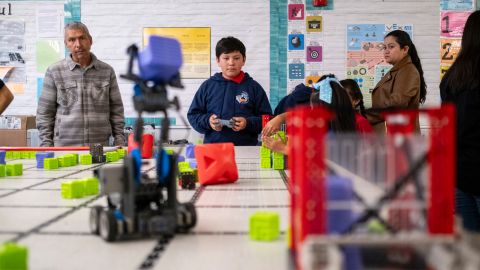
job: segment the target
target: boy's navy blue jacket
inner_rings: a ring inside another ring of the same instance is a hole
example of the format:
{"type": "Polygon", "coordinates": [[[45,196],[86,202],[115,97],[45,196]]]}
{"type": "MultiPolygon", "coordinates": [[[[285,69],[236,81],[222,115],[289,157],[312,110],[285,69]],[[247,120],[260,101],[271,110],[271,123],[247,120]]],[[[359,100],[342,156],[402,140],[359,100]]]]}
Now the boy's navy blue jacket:
{"type": "Polygon", "coordinates": [[[204,143],[225,142],[231,142],[238,146],[253,146],[258,144],[258,135],[261,131],[262,127],[262,123],[261,116],[265,114],[271,115],[272,111],[266,93],[262,87],[246,73],[242,81],[238,84],[232,81],[224,79],[221,73],[217,73],[202,84],[196,94],[189,109],[187,116],[190,124],[194,129],[200,133],[205,134],[204,143]],[[224,126],[221,131],[214,131],[210,126],[209,119],[212,114],[216,114],[219,119],[229,120],[233,117],[244,117],[247,121],[245,129],[238,131],[234,131],[228,127],[224,126]]]}

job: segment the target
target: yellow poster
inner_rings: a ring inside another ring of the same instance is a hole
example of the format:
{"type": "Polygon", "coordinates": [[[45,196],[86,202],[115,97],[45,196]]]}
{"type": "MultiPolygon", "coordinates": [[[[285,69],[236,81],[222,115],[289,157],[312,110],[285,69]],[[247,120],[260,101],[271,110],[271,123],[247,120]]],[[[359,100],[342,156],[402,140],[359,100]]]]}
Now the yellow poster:
{"type": "Polygon", "coordinates": [[[208,79],[211,75],[211,27],[150,27],[144,28],[143,35],[143,42],[145,47],[148,42],[148,37],[151,35],[156,35],[176,38],[180,43],[182,47],[183,59],[183,65],[180,72],[183,79],[208,79]]]}

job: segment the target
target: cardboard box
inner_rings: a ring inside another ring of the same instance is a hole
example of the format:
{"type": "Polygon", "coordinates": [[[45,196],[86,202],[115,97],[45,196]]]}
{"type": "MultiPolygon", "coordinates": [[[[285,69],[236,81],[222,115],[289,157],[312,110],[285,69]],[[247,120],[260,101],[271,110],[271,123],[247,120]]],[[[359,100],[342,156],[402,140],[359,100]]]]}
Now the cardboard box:
{"type": "Polygon", "coordinates": [[[27,130],[36,128],[35,116],[29,115],[14,115],[10,116],[0,116],[0,146],[27,146],[27,130]]]}

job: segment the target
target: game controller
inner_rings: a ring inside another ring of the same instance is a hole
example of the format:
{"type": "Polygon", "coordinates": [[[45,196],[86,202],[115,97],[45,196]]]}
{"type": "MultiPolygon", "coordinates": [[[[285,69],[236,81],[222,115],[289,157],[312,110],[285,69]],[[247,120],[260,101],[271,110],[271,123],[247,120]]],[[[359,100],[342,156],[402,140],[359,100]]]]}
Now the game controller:
{"type": "Polygon", "coordinates": [[[225,126],[229,128],[233,128],[233,126],[235,122],[235,120],[231,119],[229,120],[219,119],[219,124],[218,122],[217,126],[223,125],[221,126],[225,126]]]}

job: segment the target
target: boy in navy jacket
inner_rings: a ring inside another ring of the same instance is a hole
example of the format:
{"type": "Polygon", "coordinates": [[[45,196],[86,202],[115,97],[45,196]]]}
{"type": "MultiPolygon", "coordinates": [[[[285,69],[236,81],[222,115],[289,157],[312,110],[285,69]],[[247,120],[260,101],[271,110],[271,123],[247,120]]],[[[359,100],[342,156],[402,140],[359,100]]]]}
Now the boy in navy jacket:
{"type": "Polygon", "coordinates": [[[205,134],[204,143],[231,142],[238,146],[252,146],[258,144],[258,136],[262,128],[261,116],[265,114],[271,115],[272,111],[265,91],[255,80],[241,70],[245,63],[246,57],[244,44],[236,38],[232,37],[221,38],[216,47],[216,60],[222,72],[216,74],[202,84],[195,95],[187,115],[190,125],[200,133],[205,134]]]}

